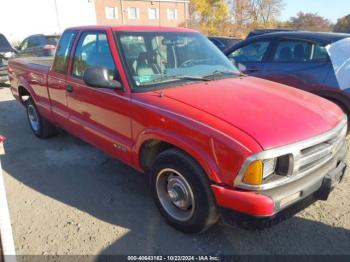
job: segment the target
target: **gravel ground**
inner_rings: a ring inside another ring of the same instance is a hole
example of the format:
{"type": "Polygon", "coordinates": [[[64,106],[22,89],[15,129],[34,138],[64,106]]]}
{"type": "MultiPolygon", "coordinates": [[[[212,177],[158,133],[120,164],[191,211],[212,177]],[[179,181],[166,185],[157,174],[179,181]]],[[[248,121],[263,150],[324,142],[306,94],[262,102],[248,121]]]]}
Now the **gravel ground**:
{"type": "Polygon", "coordinates": [[[41,140],[34,137],[29,128],[23,107],[13,99],[8,88],[1,88],[0,93],[0,133],[6,136],[6,154],[2,159],[16,250],[18,255],[40,254],[202,254],[350,254],[350,175],[346,174],[342,184],[337,187],[327,202],[317,202],[296,216],[274,227],[257,232],[226,226],[219,224],[204,234],[198,235],[186,235],[174,230],[164,222],[152,201],[145,176],[94,148],[67,134],[62,134],[49,140],[41,140]]]}

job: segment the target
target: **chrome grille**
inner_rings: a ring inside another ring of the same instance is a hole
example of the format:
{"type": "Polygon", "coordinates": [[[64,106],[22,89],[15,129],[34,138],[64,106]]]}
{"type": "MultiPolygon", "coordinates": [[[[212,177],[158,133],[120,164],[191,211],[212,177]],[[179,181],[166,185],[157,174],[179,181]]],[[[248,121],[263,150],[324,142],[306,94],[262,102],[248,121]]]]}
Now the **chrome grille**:
{"type": "Polygon", "coordinates": [[[346,139],[345,141],[346,133],[346,127],[343,128],[336,133],[335,132],[334,136],[325,141],[301,150],[300,153],[296,157],[295,169],[295,173],[299,175],[301,174],[305,175],[310,172],[322,167],[334,158],[334,157],[342,147],[342,146],[346,146],[346,139]]]}

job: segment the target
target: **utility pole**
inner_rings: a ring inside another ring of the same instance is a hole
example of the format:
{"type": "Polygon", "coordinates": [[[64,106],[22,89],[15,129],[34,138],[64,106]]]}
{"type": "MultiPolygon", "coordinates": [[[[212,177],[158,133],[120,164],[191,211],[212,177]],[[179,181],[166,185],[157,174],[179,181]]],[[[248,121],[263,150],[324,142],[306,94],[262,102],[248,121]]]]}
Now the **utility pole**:
{"type": "Polygon", "coordinates": [[[54,0],[54,5],[56,17],[57,27],[59,32],[57,33],[61,33],[61,27],[60,22],[59,13],[57,5],[57,0],[54,0]]]}

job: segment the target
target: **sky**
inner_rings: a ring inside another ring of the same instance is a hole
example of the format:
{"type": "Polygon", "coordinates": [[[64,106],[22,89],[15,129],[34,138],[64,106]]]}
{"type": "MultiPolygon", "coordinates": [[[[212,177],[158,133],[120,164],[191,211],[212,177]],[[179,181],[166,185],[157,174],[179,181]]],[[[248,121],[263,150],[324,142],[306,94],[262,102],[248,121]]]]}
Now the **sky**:
{"type": "Polygon", "coordinates": [[[89,0],[23,0],[0,0],[0,10],[3,11],[0,15],[0,32],[6,36],[11,42],[17,42],[32,34],[42,33],[47,34],[52,34],[61,33],[63,29],[73,26],[95,24],[96,20],[93,2],[89,0]],[[57,11],[55,8],[55,1],[57,7],[57,11]]]}
{"type": "Polygon", "coordinates": [[[325,17],[331,21],[331,22],[336,23],[338,18],[342,17],[346,15],[350,14],[350,0],[282,0],[285,4],[284,10],[282,12],[280,18],[282,20],[288,20],[291,16],[295,16],[299,11],[317,13],[320,15],[325,17]]]}

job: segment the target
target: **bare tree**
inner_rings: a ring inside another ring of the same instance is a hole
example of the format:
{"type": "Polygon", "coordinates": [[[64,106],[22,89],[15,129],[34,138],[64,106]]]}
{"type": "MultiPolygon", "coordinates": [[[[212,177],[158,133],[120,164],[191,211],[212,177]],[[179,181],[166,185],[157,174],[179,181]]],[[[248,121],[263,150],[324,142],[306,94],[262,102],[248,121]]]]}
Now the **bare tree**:
{"type": "Polygon", "coordinates": [[[251,16],[254,23],[256,23],[261,24],[265,26],[272,22],[276,21],[281,12],[284,7],[283,1],[281,0],[249,0],[250,4],[251,16]]]}

